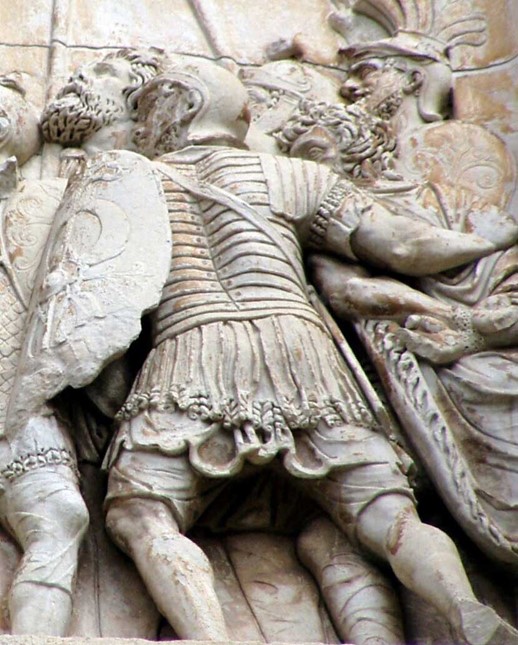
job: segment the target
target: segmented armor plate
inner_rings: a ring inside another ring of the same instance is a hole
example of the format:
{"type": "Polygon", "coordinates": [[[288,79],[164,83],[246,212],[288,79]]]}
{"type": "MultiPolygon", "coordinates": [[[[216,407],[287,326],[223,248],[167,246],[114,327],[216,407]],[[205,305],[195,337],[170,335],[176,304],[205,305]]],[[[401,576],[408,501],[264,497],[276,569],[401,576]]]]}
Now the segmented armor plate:
{"type": "Polygon", "coordinates": [[[300,230],[315,213],[329,183],[326,170],[314,165],[304,166],[303,185],[297,187],[298,168],[288,159],[282,173],[278,172],[275,187],[270,186],[260,155],[245,152],[212,151],[195,164],[175,163],[183,174],[200,183],[213,185],[240,199],[255,210],[258,216],[282,237],[283,249],[279,247],[271,237],[238,212],[212,200],[201,200],[169,179],[163,180],[174,241],[170,274],[163,292],[160,306],[154,317],[157,343],[202,324],[226,320],[247,320],[277,314],[295,314],[320,325],[321,321],[307,300],[306,287],[294,265],[302,266],[302,254],[299,241],[300,230]],[[272,201],[272,187],[286,197],[272,201]]]}

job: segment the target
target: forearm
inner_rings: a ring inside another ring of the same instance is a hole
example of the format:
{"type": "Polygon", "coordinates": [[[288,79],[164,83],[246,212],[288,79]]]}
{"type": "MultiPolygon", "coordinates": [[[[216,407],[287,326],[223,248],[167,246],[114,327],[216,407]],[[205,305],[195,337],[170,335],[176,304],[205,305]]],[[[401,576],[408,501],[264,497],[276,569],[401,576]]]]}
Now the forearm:
{"type": "Polygon", "coordinates": [[[330,303],[334,311],[339,314],[348,311],[350,315],[362,318],[376,318],[393,320],[401,324],[411,315],[427,315],[447,319],[451,318],[452,307],[433,299],[418,291],[404,284],[386,277],[378,277],[374,278],[353,278],[344,287],[343,292],[334,294],[330,303]]]}
{"type": "Polygon", "coordinates": [[[336,315],[345,318],[376,318],[393,320],[402,324],[410,314],[428,315],[447,319],[451,318],[453,308],[422,293],[399,281],[386,277],[372,277],[364,269],[324,256],[314,256],[311,260],[313,282],[336,315]]]}
{"type": "Polygon", "coordinates": [[[420,276],[433,274],[457,267],[493,253],[497,250],[496,245],[476,235],[466,234],[431,226],[423,222],[416,222],[406,217],[394,215],[381,207],[375,206],[360,219],[357,227],[351,237],[351,248],[359,259],[367,261],[376,266],[411,276],[420,276]]]}

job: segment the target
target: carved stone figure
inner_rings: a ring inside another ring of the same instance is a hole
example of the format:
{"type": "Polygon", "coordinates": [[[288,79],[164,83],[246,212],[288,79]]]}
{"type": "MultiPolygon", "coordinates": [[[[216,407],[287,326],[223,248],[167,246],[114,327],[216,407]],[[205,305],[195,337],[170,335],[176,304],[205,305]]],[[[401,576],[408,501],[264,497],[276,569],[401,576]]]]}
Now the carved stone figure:
{"type": "Polygon", "coordinates": [[[374,431],[375,419],[321,319],[308,300],[300,253],[301,246],[326,249],[348,257],[363,256],[402,273],[440,272],[488,254],[514,241],[516,230],[493,242],[477,236],[442,230],[394,214],[322,165],[246,152],[243,144],[249,120],[245,90],[234,77],[219,68],[199,63],[148,82],[140,98],[135,141],[149,154],[154,150],[169,153],[152,163],[128,153],[107,153],[92,161],[69,187],[44,256],[44,271],[37,288],[21,368],[10,411],[13,429],[67,384],[82,386],[131,341],[138,324],[138,311],[159,305],[153,315],[153,347],[119,416],[121,424],[111,450],[107,522],[114,539],[134,560],[158,606],[182,637],[226,639],[226,631],[207,560],[194,544],[182,535],[233,477],[245,477],[264,464],[294,477],[296,483],[315,499],[349,536],[388,561],[400,580],[433,603],[467,642],[502,642],[511,632],[492,610],[476,601],[452,543],[439,531],[420,523],[400,461],[383,435],[374,431]],[[141,266],[131,261],[132,235],[118,246],[117,235],[95,237],[85,256],[79,231],[106,220],[107,211],[128,222],[127,233],[139,231],[133,212],[153,218],[157,239],[148,233],[146,242],[156,249],[144,284],[141,266]],[[114,279],[95,278],[99,265],[110,259],[114,279]],[[173,252],[157,238],[166,238],[164,224],[172,230],[173,252]],[[81,266],[79,282],[70,272],[70,266],[81,266]],[[379,244],[389,235],[394,242],[388,249],[379,244]]]}
{"type": "MultiPolygon", "coordinates": [[[[253,0],[168,0],[136,3],[76,0],[12,0],[2,8],[0,73],[18,70],[0,90],[0,108],[18,99],[18,107],[0,114],[0,139],[19,160],[0,169],[0,435],[0,521],[17,524],[30,561],[32,550],[43,562],[32,584],[14,584],[14,604],[7,593],[23,553],[6,531],[0,530],[0,633],[10,632],[9,603],[13,611],[14,627],[61,634],[71,605],[59,603],[59,589],[40,595],[53,549],[86,520],[74,475],[45,461],[45,445],[34,469],[33,441],[67,447],[50,455],[68,459],[71,473],[76,468],[91,520],[82,542],[67,634],[77,640],[84,636],[173,639],[178,635],[162,621],[129,559],[109,541],[104,528],[103,503],[108,475],[98,467],[114,429],[111,423],[152,344],[148,314],[140,338],[125,351],[139,324],[111,347],[112,321],[66,346],[75,323],[88,325],[88,311],[99,321],[126,317],[126,299],[116,313],[102,314],[104,302],[115,301],[155,270],[156,253],[170,261],[171,249],[162,254],[161,242],[145,249],[149,220],[138,231],[143,243],[131,268],[116,263],[127,231],[149,211],[164,213],[160,175],[133,221],[122,214],[134,198],[120,202],[120,191],[134,197],[151,168],[124,153],[104,154],[95,172],[88,156],[114,147],[136,149],[131,133],[141,89],[134,86],[128,106],[121,96],[130,81],[127,61],[113,60],[119,47],[152,45],[218,62],[247,86],[252,122],[244,142],[252,153],[266,152],[325,162],[390,212],[433,225],[469,230],[475,212],[488,215],[488,226],[478,217],[477,232],[500,230],[502,208],[514,213],[518,151],[516,3],[512,0],[311,0],[257,3],[253,0]],[[25,365],[44,381],[51,358],[36,359],[58,342],[64,365],[75,352],[86,365],[112,359],[88,356],[104,334],[115,359],[81,390],[40,397],[22,370],[16,399],[24,396],[37,417],[4,433],[4,419],[27,319],[30,326],[25,365]],[[58,171],[59,144],[40,147],[33,118],[19,118],[27,106],[21,92],[12,91],[20,81],[39,111],[79,64],[93,83],[85,94],[84,117],[75,123],[93,138],[66,142],[65,123],[74,92],[61,97],[61,111],[47,122],[64,147],[58,171]],[[42,511],[53,522],[17,522],[22,513],[37,510],[35,492],[51,494],[59,480],[72,491],[78,514],[67,527],[66,512],[54,519],[52,503],[42,511]],[[84,173],[71,185],[51,237],[75,248],[64,253],[49,245],[36,289],[52,300],[49,317],[45,298],[31,300],[36,270],[65,182],[48,179],[84,173]],[[35,609],[37,597],[58,599],[58,611],[35,609]],[[4,138],[7,119],[18,111],[14,137],[4,138]],[[49,321],[50,334],[40,334],[39,316],[49,321]],[[54,483],[32,486],[44,472],[54,483]],[[117,295],[108,285],[118,276],[117,295]],[[361,96],[364,81],[372,93],[361,96]]],[[[382,431],[409,448],[417,466],[409,474],[422,518],[444,529],[457,545],[476,596],[516,626],[514,549],[512,451],[514,394],[504,373],[513,377],[515,312],[513,251],[491,255],[469,266],[428,276],[409,277],[381,268],[375,254],[351,259],[319,254],[303,243],[319,281],[338,315],[348,318],[341,328],[366,370],[356,369],[350,349],[310,288],[311,301],[348,358],[346,362],[382,431]],[[460,383],[458,366],[466,362],[463,379],[476,361],[482,380],[488,374],[505,382],[494,398],[494,377],[483,403],[476,371],[475,390],[460,383]],[[367,375],[398,416],[404,434],[375,396],[367,375]],[[426,461],[434,483],[421,475],[420,461],[426,461]],[[481,289],[492,295],[496,284],[497,299],[479,300],[481,289]],[[509,347],[480,348],[495,341],[512,343],[509,347]],[[441,376],[453,367],[453,388],[441,376]],[[434,489],[449,503],[451,518],[434,489]]],[[[267,467],[249,476],[235,476],[186,535],[206,553],[214,572],[214,585],[231,641],[390,643],[423,642],[438,645],[461,640],[451,635],[442,616],[399,584],[387,567],[341,530],[281,468],[267,467]],[[394,598],[397,594],[404,610],[404,633],[394,598]]],[[[154,284],[155,305],[140,301],[130,315],[137,321],[141,308],[160,306],[163,284],[154,284]]],[[[73,573],[78,533],[61,564],[73,573]]],[[[162,71],[165,57],[156,49],[144,58],[156,58],[162,71]]],[[[143,82],[159,70],[146,66],[143,82]]],[[[171,226],[158,229],[168,236],[171,226]]]]}
{"type": "MultiPolygon", "coordinates": [[[[77,455],[82,490],[91,516],[91,524],[84,540],[79,564],[78,581],[73,594],[73,615],[60,632],[64,635],[80,636],[93,635],[154,638],[158,630],[158,616],[136,573],[120,555],[105,536],[102,509],[105,481],[100,465],[111,435],[106,427],[123,400],[131,383],[131,366],[123,360],[113,362],[85,392],[86,396],[60,401],[58,407],[60,415],[67,418],[77,455]]],[[[158,72],[165,61],[164,53],[154,48],[143,50],[125,48],[114,52],[99,60],[76,70],[54,100],[45,108],[42,119],[43,133],[46,141],[67,146],[61,154],[60,176],[68,177],[79,171],[88,156],[97,151],[114,147],[132,147],[130,134],[135,114],[135,94],[142,84],[158,72]]],[[[42,251],[47,233],[37,236],[37,242],[42,251]]],[[[46,624],[38,617],[40,631],[46,631],[46,624]]],[[[112,226],[121,222],[112,217],[112,226]]]]}
{"type": "MultiPolygon", "coordinates": [[[[382,573],[371,563],[365,560],[329,520],[322,518],[316,522],[310,522],[315,513],[308,512],[306,525],[297,540],[297,552],[306,563],[319,583],[322,593],[327,597],[330,577],[327,572],[333,570],[333,597],[329,604],[333,607],[333,621],[338,631],[345,640],[353,638],[358,644],[373,637],[382,638],[388,642],[399,643],[404,638],[398,603],[394,593],[382,573]],[[348,598],[356,598],[354,603],[347,602],[348,598]],[[342,605],[346,605],[346,610],[342,611],[342,605]],[[362,601],[360,610],[359,597],[362,601]]],[[[74,119],[63,119],[63,109],[58,106],[63,102],[84,104],[87,100],[67,96],[75,84],[72,79],[64,89],[59,92],[58,98],[46,111],[44,121],[47,140],[58,143],[72,141],[89,147],[89,138],[73,134],[77,129],[74,119]],[[48,126],[50,119],[54,125],[52,129],[48,126]]],[[[113,61],[120,57],[121,64],[112,68],[109,75],[108,69],[101,65],[102,77],[98,78],[97,65],[91,64],[74,73],[71,79],[81,78],[81,84],[85,87],[97,83],[99,94],[102,90],[102,82],[122,66],[123,74],[117,73],[121,81],[118,87],[120,104],[126,93],[126,59],[142,63],[144,52],[137,57],[136,52],[123,51],[117,55],[111,55],[108,60],[113,61]]],[[[293,521],[292,517],[284,512],[282,506],[292,502],[294,492],[287,492],[284,500],[282,493],[277,491],[274,496],[276,527],[268,525],[263,518],[256,516],[254,520],[238,524],[240,530],[279,530],[280,518],[287,516],[282,530],[293,532],[299,524],[290,525],[289,520],[293,521]]],[[[299,639],[307,640],[310,606],[303,608],[299,600],[298,605],[300,609],[298,616],[293,615],[290,632],[296,638],[296,629],[301,629],[299,639]]],[[[88,437],[79,438],[76,430],[76,440],[79,445],[80,461],[98,461],[85,449],[93,443],[88,437]]],[[[64,174],[70,174],[70,167],[75,169],[81,157],[74,148],[70,153],[67,148],[63,153],[65,167],[64,174]]],[[[95,402],[106,411],[106,394],[101,390],[109,383],[104,377],[95,384],[96,397],[95,402]]],[[[286,62],[274,66],[277,74],[286,69],[296,71],[304,79],[307,74],[301,66],[286,62]]],[[[261,619],[261,632],[272,634],[271,639],[277,640],[277,633],[271,630],[271,614],[265,613],[265,619],[261,619]]],[[[226,619],[233,636],[236,629],[235,611],[231,611],[226,619]]],[[[259,76],[253,79],[256,85],[268,78],[271,85],[273,77],[259,69],[259,76]]],[[[86,609],[80,604],[74,616],[81,616],[80,622],[87,627],[87,618],[82,616],[86,609]]],[[[260,613],[259,599],[247,597],[248,602],[254,602],[254,611],[260,613]]],[[[83,491],[92,477],[86,474],[83,465],[83,491]]],[[[255,638],[259,636],[251,628],[243,633],[246,637],[255,638]]],[[[187,57],[171,56],[171,64],[178,64],[187,57]]],[[[283,609],[283,624],[289,625],[286,603],[283,609]]],[[[228,528],[236,531],[236,522],[227,517],[228,528]]],[[[243,496],[238,507],[243,508],[250,500],[243,496]]],[[[127,132],[124,140],[130,147],[134,145],[127,132]]],[[[310,88],[310,84],[306,81],[301,88],[296,86],[299,91],[310,88]]],[[[314,624],[310,631],[317,638],[317,628],[314,624]]],[[[301,593],[304,588],[298,585],[293,593],[301,593]]],[[[102,106],[105,101],[100,97],[94,102],[102,106]]],[[[96,117],[99,122],[106,120],[99,112],[96,117]]],[[[129,121],[121,120],[120,128],[124,128],[129,121]]],[[[273,536],[263,539],[270,539],[273,545],[278,538],[273,536]]],[[[235,497],[228,501],[235,508],[235,497]]],[[[244,544],[253,545],[254,541],[250,539],[244,544]]],[[[332,86],[335,96],[338,85],[332,86]]],[[[114,372],[111,368],[109,378],[113,378],[114,372]]],[[[119,365],[117,373],[124,375],[119,365]]],[[[81,584],[77,593],[83,594],[81,584]]],[[[247,593],[246,584],[240,587],[247,593]]],[[[324,634],[316,640],[325,640],[324,634]]],[[[77,630],[76,619],[72,628],[77,630]]],[[[134,93],[136,103],[138,99],[138,93],[134,93]]],[[[247,135],[247,143],[253,143],[247,135]]],[[[233,539],[236,546],[240,540],[233,539]]],[[[269,509],[266,517],[272,516],[269,509]]],[[[88,391],[92,397],[92,386],[88,391]]],[[[114,413],[107,410],[109,417],[114,413]]],[[[112,102],[116,94],[111,94],[112,102]]],[[[238,598],[234,597],[234,602],[239,602],[238,598]]],[[[268,579],[266,570],[263,575],[268,579]]],[[[278,114],[276,123],[280,123],[278,114]]],[[[74,110],[78,116],[80,111],[74,110]]]]}
{"type": "MultiPolygon", "coordinates": [[[[145,597],[140,593],[140,607],[134,606],[140,619],[136,621],[128,615],[124,621],[112,619],[120,612],[120,606],[131,608],[134,595],[127,597],[126,588],[135,588],[136,583],[127,580],[128,571],[123,572],[124,564],[106,544],[98,518],[100,506],[94,495],[102,494],[102,477],[95,467],[103,450],[102,430],[94,424],[93,430],[88,428],[93,422],[75,414],[74,438],[78,447],[83,491],[86,495],[94,524],[87,535],[78,584],[75,591],[74,619],[71,626],[71,635],[97,634],[91,614],[102,616],[102,635],[136,635],[153,638],[157,628],[147,632],[142,630],[151,623],[142,606],[145,597]],[[108,594],[96,592],[91,586],[98,578],[103,588],[111,581],[112,588],[108,594]],[[98,607],[92,607],[90,597],[97,597],[98,607]],[[88,558],[93,550],[99,555],[94,561],[88,558]],[[110,576],[111,569],[116,577],[110,576]],[[124,579],[128,584],[122,587],[124,579]]],[[[158,60],[154,51],[146,52],[124,50],[108,57],[112,67],[94,63],[77,70],[44,113],[44,130],[48,142],[81,144],[90,150],[89,131],[77,127],[87,103],[98,105],[95,117],[99,124],[108,120],[101,112],[106,101],[101,95],[107,83],[112,103],[120,106],[116,111],[122,115],[116,129],[127,134],[115,138],[129,147],[133,145],[127,127],[132,118],[126,106],[125,95],[137,97],[135,80],[142,82],[143,76],[137,72],[143,67],[149,73],[155,69],[145,62],[158,60]],[[137,73],[133,83],[128,87],[128,64],[129,60],[137,73]],[[86,88],[98,97],[94,101],[86,96],[86,88]]],[[[356,564],[354,582],[343,585],[345,594],[361,593],[362,584],[368,588],[377,583],[377,591],[369,593],[369,607],[380,607],[375,619],[368,617],[372,609],[366,608],[364,620],[358,621],[359,627],[350,626],[357,618],[358,611],[351,611],[351,618],[341,615],[337,622],[347,625],[348,632],[357,634],[358,641],[371,635],[389,634],[398,642],[403,638],[394,616],[398,616],[397,602],[388,590],[382,575],[369,567],[362,577],[356,564]]],[[[290,615],[287,602],[283,609],[283,624],[276,628],[270,612],[261,610],[268,607],[269,599],[257,597],[257,593],[251,598],[245,581],[240,580],[240,588],[254,608],[260,622],[260,632],[256,633],[252,618],[241,627],[232,608],[226,617],[233,637],[261,638],[263,634],[271,634],[270,639],[277,640],[279,630],[290,626],[290,633],[296,638],[298,628],[301,640],[306,640],[309,629],[317,640],[327,640],[324,631],[318,639],[319,628],[310,618],[313,603],[303,605],[299,598],[290,615]]],[[[88,389],[88,395],[109,418],[116,413],[115,401],[125,394],[124,383],[131,373],[130,365],[120,362],[113,364],[88,389]],[[122,388],[113,383],[115,375],[122,384],[122,388]]],[[[66,148],[62,154],[62,174],[69,176],[84,163],[85,154],[82,150],[66,148]]],[[[341,553],[339,536],[328,529],[330,551],[336,555],[328,555],[325,564],[334,558],[337,569],[335,577],[346,576],[340,563],[341,553]]],[[[270,530],[275,528],[255,515],[253,521],[239,522],[239,530],[270,530]]],[[[321,532],[320,525],[311,524],[301,537],[305,552],[316,553],[312,547],[315,531],[321,532]]],[[[230,584],[228,572],[222,572],[220,596],[230,593],[234,604],[243,601],[230,584]]],[[[307,593],[312,583],[308,581],[303,585],[295,585],[293,594],[307,593]]],[[[275,580],[273,560],[271,571],[262,572],[266,585],[275,580]]],[[[225,547],[217,541],[208,554],[224,553],[225,547]]],[[[239,553],[239,540],[231,545],[234,566],[239,553]]],[[[312,556],[308,556],[316,576],[320,577],[320,568],[312,556]]],[[[270,540],[270,548],[275,548],[279,538],[272,535],[261,540],[270,540]]],[[[218,554],[213,564],[217,571],[225,564],[218,554]]],[[[105,139],[102,131],[93,133],[101,143],[115,139],[105,139]]],[[[297,527],[286,524],[282,530],[292,532],[297,527]]],[[[276,518],[283,517],[282,509],[276,508],[276,518]]],[[[236,531],[236,522],[227,517],[227,521],[236,531]]],[[[244,541],[245,549],[254,544],[253,540],[244,541]]],[[[291,502],[294,494],[286,493],[286,502],[291,502]]],[[[277,506],[282,496],[278,491],[275,495],[277,506]]],[[[246,505],[247,499],[242,499],[239,507],[246,505]]],[[[176,65],[182,57],[175,56],[176,65]]],[[[284,568],[290,566],[285,559],[284,568]]],[[[314,516],[309,512],[308,521],[314,516]]]]}
{"type": "Polygon", "coordinates": [[[427,39],[405,34],[376,42],[351,45],[343,51],[348,68],[347,77],[341,88],[342,95],[357,106],[390,124],[397,137],[398,152],[394,159],[395,166],[405,178],[420,182],[429,181],[439,186],[446,184],[464,188],[485,201],[505,207],[511,197],[516,172],[513,161],[500,140],[482,127],[457,121],[451,117],[455,106],[451,103],[452,75],[445,48],[436,43],[432,47],[427,39]]]}
{"type": "Polygon", "coordinates": [[[22,342],[27,309],[42,248],[36,237],[44,240],[64,189],[64,182],[60,180],[34,181],[19,178],[17,163],[23,163],[39,150],[40,138],[37,115],[24,97],[24,90],[11,78],[3,78],[0,86],[0,103],[2,134],[2,165],[0,169],[2,189],[0,246],[1,252],[1,326],[2,346],[0,353],[0,454],[1,472],[0,517],[3,524],[16,539],[24,552],[9,593],[9,609],[12,631],[16,633],[43,633],[63,634],[70,616],[72,587],[77,565],[78,549],[87,524],[87,513],[79,491],[74,449],[61,420],[53,416],[49,408],[40,409],[37,417],[16,433],[6,433],[5,419],[8,400],[14,380],[22,342]]]}
{"type": "Polygon", "coordinates": [[[151,78],[164,68],[165,60],[163,52],[155,49],[142,50],[126,48],[110,53],[100,61],[94,62],[77,69],[54,99],[45,109],[42,116],[42,129],[45,140],[65,146],[81,147],[88,155],[102,150],[121,149],[133,149],[131,134],[136,111],[136,93],[145,81],[151,78]]]}
{"type": "MultiPolygon", "coordinates": [[[[56,415],[52,407],[44,406],[13,433],[4,432],[4,419],[18,361],[35,275],[55,212],[61,199],[66,182],[60,179],[19,181],[15,160],[11,157],[2,167],[3,200],[1,241],[3,272],[2,284],[3,340],[0,370],[1,454],[2,494],[0,502],[2,522],[23,549],[23,556],[15,571],[9,595],[10,628],[13,633],[38,633],[64,635],[68,632],[72,607],[72,597],[78,562],[78,550],[87,529],[88,514],[79,491],[76,451],[78,446],[82,461],[91,462],[99,458],[95,446],[97,437],[88,436],[88,425],[80,414],[74,414],[74,437],[69,430],[70,419],[65,407],[60,404],[56,415]],[[77,426],[79,420],[86,433],[81,434],[77,426]]],[[[45,111],[46,137],[55,136],[68,143],[91,145],[90,151],[106,146],[125,145],[124,128],[129,128],[131,94],[157,70],[158,59],[155,53],[123,50],[109,56],[106,61],[82,70],[69,83],[56,102],[45,111]]],[[[23,97],[24,91],[13,78],[5,78],[1,86],[3,155],[16,154],[21,164],[38,151],[41,142],[37,116],[23,97]]],[[[109,411],[111,392],[104,391],[102,396],[95,397],[103,412],[109,411]]],[[[89,621],[83,614],[74,626],[79,629],[89,621]]],[[[83,477],[83,486],[89,495],[92,484],[83,477]]],[[[69,174],[76,168],[75,164],[63,173],[69,174]]]]}
{"type": "MultiPolygon", "coordinates": [[[[333,303],[336,313],[396,320],[408,328],[398,334],[411,350],[436,364],[456,364],[437,370],[437,377],[427,367],[414,365],[414,373],[429,401],[429,408],[414,410],[422,419],[418,421],[402,414],[409,436],[445,500],[467,532],[489,554],[505,562],[516,562],[516,506],[513,462],[516,442],[507,412],[513,399],[510,370],[512,350],[496,348],[514,345],[512,290],[515,248],[467,266],[461,271],[422,278],[417,282],[421,295],[386,278],[364,279],[367,274],[350,270],[319,259],[317,281],[333,303]],[[443,428],[443,443],[433,440],[426,419],[435,408],[443,428]],[[482,373],[488,377],[485,387],[479,378],[482,373]],[[496,385],[502,375],[507,386],[496,385]]],[[[498,204],[506,201],[509,161],[501,142],[478,127],[450,122],[418,128],[418,105],[425,99],[416,91],[422,85],[418,62],[421,54],[416,41],[394,39],[350,49],[355,76],[344,84],[348,97],[359,97],[360,106],[369,109],[394,103],[394,110],[383,109],[398,131],[398,154],[393,165],[401,171],[410,165],[408,158],[430,160],[413,166],[427,171],[425,179],[434,180],[418,191],[405,189],[404,182],[373,182],[372,189],[389,197],[391,203],[401,203],[406,191],[406,211],[412,212],[412,198],[415,218],[454,230],[467,231],[490,225],[503,230],[512,221],[507,214],[483,200],[490,198],[498,204]],[[491,172],[492,182],[476,181],[476,171],[483,177],[487,167],[501,169],[501,175],[491,172]],[[481,142],[471,162],[465,144],[476,137],[481,142]],[[449,181],[446,164],[449,159],[455,182],[449,181]],[[485,149],[487,163],[475,163],[485,149]],[[447,153],[457,140],[457,155],[447,153]],[[403,145],[399,151],[399,129],[403,145]],[[480,185],[480,194],[473,190],[480,185]]],[[[395,346],[383,369],[389,393],[401,389],[401,398],[409,399],[407,389],[393,370],[401,359],[395,346]]],[[[438,96],[428,91],[428,103],[445,104],[449,87],[433,79],[439,63],[427,61],[428,86],[440,91],[438,96]]],[[[370,330],[362,333],[381,366],[384,362],[378,340],[369,340],[370,330]]],[[[399,413],[404,409],[398,394],[392,400],[399,413]]],[[[429,110],[425,114],[436,114],[439,110],[429,110]]]]}

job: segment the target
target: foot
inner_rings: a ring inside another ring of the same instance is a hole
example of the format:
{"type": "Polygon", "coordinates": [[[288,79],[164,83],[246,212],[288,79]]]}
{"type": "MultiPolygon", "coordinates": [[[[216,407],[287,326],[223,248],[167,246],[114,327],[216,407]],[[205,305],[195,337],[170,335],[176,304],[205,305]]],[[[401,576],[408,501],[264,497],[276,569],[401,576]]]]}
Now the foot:
{"type": "Polygon", "coordinates": [[[453,621],[454,628],[459,638],[469,645],[518,645],[518,631],[506,622],[490,607],[478,602],[466,600],[461,602],[456,608],[456,617],[453,621]]]}

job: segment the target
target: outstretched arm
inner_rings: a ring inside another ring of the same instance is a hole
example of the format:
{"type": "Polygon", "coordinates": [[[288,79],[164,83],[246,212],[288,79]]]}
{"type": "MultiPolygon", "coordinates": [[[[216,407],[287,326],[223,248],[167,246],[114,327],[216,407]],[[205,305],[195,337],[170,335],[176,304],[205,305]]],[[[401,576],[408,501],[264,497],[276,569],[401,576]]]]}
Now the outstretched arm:
{"type": "Polygon", "coordinates": [[[484,344],[479,333],[474,330],[469,318],[471,314],[466,310],[468,317],[467,322],[461,310],[433,299],[392,278],[370,276],[363,268],[321,255],[315,255],[310,258],[310,265],[312,269],[312,279],[324,299],[328,302],[333,313],[342,318],[356,319],[367,318],[377,318],[393,320],[401,325],[398,335],[408,349],[420,357],[437,364],[445,364],[453,362],[470,351],[482,348],[484,344]]]}
{"type": "Polygon", "coordinates": [[[376,318],[393,320],[403,326],[398,334],[409,350],[434,364],[449,364],[468,354],[487,349],[514,346],[518,341],[518,298],[510,293],[491,296],[472,308],[448,305],[430,297],[396,280],[386,277],[373,277],[362,267],[320,254],[309,257],[313,282],[336,316],[347,319],[376,318]]]}
{"type": "Polygon", "coordinates": [[[501,226],[486,227],[483,236],[444,229],[394,213],[356,187],[348,186],[347,193],[331,213],[327,207],[325,226],[319,219],[319,226],[326,231],[320,235],[319,246],[324,250],[344,257],[355,257],[377,267],[410,276],[421,276],[433,274],[455,268],[510,246],[518,240],[518,225],[507,221],[501,226]]]}
{"type": "Polygon", "coordinates": [[[463,233],[431,226],[423,222],[418,222],[403,216],[394,215],[379,205],[374,205],[371,211],[362,217],[357,228],[352,235],[351,248],[359,259],[369,262],[375,266],[388,269],[408,276],[420,276],[434,274],[463,265],[492,253],[515,242],[518,235],[518,226],[506,240],[491,241],[476,235],[463,233]]]}

